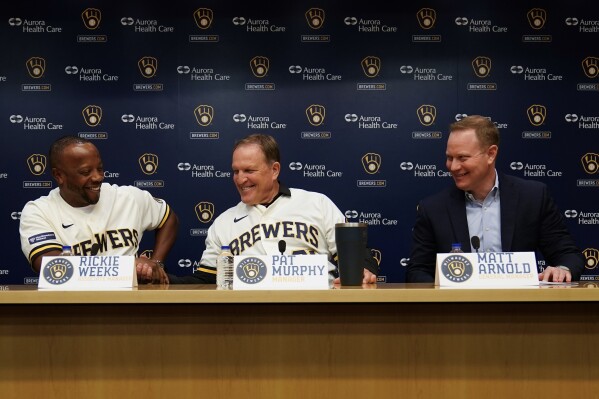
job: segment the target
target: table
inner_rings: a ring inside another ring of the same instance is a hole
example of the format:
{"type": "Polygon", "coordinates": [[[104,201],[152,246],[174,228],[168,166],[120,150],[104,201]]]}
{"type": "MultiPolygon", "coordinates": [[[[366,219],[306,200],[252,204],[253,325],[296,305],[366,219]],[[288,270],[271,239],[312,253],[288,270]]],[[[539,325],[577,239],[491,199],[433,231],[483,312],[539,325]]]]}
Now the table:
{"type": "Polygon", "coordinates": [[[30,286],[9,286],[0,292],[0,392],[3,398],[42,397],[46,398],[195,397],[292,398],[373,397],[430,398],[531,398],[598,397],[599,391],[599,290],[596,283],[570,287],[470,290],[444,289],[415,284],[380,284],[371,288],[347,288],[324,291],[218,291],[209,285],[163,286],[151,285],[132,290],[81,292],[40,291],[30,286]]]}

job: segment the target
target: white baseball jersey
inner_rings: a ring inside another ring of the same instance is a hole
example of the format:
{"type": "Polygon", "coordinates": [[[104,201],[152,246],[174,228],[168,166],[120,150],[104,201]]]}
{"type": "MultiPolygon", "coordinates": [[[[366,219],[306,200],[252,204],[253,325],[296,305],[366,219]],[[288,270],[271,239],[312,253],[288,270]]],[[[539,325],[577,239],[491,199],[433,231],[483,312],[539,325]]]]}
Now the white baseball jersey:
{"type": "Polygon", "coordinates": [[[290,189],[291,196],[282,195],[267,207],[262,205],[248,206],[242,202],[226,211],[215,219],[208,231],[205,250],[201,259],[199,272],[216,273],[216,258],[220,251],[222,245],[229,245],[233,255],[266,255],[279,253],[279,241],[283,239],[286,243],[285,254],[324,254],[328,256],[330,271],[336,268],[331,262],[337,255],[335,240],[335,224],[345,222],[345,216],[328,197],[322,194],[298,189],[290,189]]]}
{"type": "Polygon", "coordinates": [[[131,186],[120,186],[103,183],[99,200],[97,204],[79,208],[70,206],[60,195],[59,188],[52,189],[48,195],[27,203],[22,212],[20,222],[20,232],[22,251],[31,264],[34,258],[52,250],[62,250],[62,245],[71,245],[74,255],[90,256],[93,243],[99,244],[99,254],[122,255],[136,255],[144,231],[160,228],[170,215],[170,207],[163,200],[155,198],[148,192],[131,186]]]}

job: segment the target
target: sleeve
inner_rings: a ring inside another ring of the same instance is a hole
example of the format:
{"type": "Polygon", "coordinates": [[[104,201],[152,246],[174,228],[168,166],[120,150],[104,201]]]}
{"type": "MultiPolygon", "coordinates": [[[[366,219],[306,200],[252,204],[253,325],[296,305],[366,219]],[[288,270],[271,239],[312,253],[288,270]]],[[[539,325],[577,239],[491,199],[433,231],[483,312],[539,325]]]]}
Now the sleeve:
{"type": "Polygon", "coordinates": [[[22,253],[23,252],[31,265],[34,259],[50,251],[62,251],[62,244],[53,228],[40,209],[34,202],[29,202],[24,207],[21,214],[19,229],[22,253]]]}
{"type": "Polygon", "coordinates": [[[131,193],[135,198],[140,207],[141,211],[142,223],[144,230],[154,230],[162,227],[168,218],[171,212],[169,205],[162,199],[154,197],[147,191],[139,189],[135,187],[127,186],[131,193]]]}
{"type": "Polygon", "coordinates": [[[539,249],[550,266],[565,266],[569,268],[572,275],[573,280],[579,280],[584,270],[585,259],[582,253],[575,243],[568,231],[563,218],[551,196],[550,195],[546,186],[544,186],[542,204],[542,208],[539,244],[539,249]]]}
{"type": "Polygon", "coordinates": [[[434,282],[435,276],[436,242],[432,225],[422,201],[418,206],[416,220],[412,233],[412,245],[409,263],[407,267],[406,282],[411,283],[417,283],[434,282]]]}

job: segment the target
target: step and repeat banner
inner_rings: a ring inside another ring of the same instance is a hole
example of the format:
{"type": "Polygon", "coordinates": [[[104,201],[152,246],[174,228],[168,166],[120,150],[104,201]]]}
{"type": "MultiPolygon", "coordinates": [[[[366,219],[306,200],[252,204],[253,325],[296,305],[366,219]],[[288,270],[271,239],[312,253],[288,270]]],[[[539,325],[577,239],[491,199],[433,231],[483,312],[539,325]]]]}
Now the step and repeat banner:
{"type": "MultiPolygon", "coordinates": [[[[547,183],[587,261],[585,280],[599,280],[599,46],[599,6],[592,2],[575,0],[556,7],[550,2],[454,2],[428,1],[391,5],[384,2],[298,1],[291,4],[238,1],[91,1],[9,2],[0,9],[0,207],[5,245],[0,265],[0,285],[38,283],[19,247],[18,228],[23,204],[56,188],[46,156],[51,142],[70,133],[92,140],[102,152],[106,182],[140,187],[169,202],[181,220],[178,239],[167,261],[169,271],[183,276],[198,266],[207,230],[216,216],[239,201],[231,174],[231,149],[235,140],[252,133],[271,133],[282,146],[282,181],[289,186],[322,192],[330,197],[351,221],[369,224],[369,244],[381,266],[380,282],[403,282],[418,200],[454,183],[445,168],[445,147],[449,124],[469,114],[490,116],[502,133],[498,170],[547,183]]],[[[140,250],[151,250],[154,233],[147,233],[140,250]]]]}

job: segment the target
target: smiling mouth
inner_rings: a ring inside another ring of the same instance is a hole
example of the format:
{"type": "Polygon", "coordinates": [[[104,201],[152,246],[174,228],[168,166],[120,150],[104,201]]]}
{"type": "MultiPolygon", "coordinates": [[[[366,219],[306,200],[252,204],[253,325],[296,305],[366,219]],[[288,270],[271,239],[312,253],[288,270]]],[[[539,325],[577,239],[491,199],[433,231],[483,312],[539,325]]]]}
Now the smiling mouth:
{"type": "Polygon", "coordinates": [[[101,186],[96,186],[98,187],[86,187],[86,189],[94,192],[100,192],[101,186]]]}

